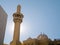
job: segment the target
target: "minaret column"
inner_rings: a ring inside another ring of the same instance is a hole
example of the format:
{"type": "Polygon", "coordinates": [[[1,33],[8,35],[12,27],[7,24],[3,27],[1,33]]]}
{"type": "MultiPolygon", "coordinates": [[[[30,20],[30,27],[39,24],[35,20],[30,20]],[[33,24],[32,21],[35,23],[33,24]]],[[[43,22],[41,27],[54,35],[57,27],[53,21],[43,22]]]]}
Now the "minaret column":
{"type": "Polygon", "coordinates": [[[17,22],[19,21],[15,22],[14,23],[15,25],[14,29],[14,33],[13,40],[16,40],[14,41],[19,40],[20,34],[20,23],[22,22],[17,22]]]}
{"type": "Polygon", "coordinates": [[[24,16],[23,15],[21,12],[21,6],[19,4],[17,7],[17,12],[13,14],[14,27],[14,33],[12,43],[11,41],[10,45],[21,45],[21,42],[19,41],[20,35],[20,27],[24,16]]]}

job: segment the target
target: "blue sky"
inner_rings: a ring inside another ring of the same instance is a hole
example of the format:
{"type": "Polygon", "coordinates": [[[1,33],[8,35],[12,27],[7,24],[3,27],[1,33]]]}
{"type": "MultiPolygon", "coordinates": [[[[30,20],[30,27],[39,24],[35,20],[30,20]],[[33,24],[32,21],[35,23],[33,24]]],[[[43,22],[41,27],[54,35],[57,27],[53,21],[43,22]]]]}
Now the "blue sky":
{"type": "Polygon", "coordinates": [[[20,4],[22,8],[21,11],[24,15],[24,17],[23,21],[21,25],[21,32],[20,37],[21,35],[20,39],[21,41],[25,40],[29,37],[36,38],[40,33],[41,35],[41,32],[46,34],[49,38],[54,39],[59,39],[60,37],[60,0],[0,0],[0,4],[4,9],[8,15],[7,24],[6,30],[5,34],[4,43],[10,43],[12,41],[13,37],[14,24],[12,15],[13,15],[14,12],[16,12],[16,8],[18,4],[20,4]]]}

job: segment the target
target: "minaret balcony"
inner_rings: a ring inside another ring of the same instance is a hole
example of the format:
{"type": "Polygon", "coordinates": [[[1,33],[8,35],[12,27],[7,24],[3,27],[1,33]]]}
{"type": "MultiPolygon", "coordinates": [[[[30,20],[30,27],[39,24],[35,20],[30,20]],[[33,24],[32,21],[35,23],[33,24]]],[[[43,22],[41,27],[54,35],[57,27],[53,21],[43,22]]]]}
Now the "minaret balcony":
{"type": "Polygon", "coordinates": [[[19,14],[15,13],[14,12],[13,17],[16,18],[22,19],[24,17],[23,14],[19,14]]]}

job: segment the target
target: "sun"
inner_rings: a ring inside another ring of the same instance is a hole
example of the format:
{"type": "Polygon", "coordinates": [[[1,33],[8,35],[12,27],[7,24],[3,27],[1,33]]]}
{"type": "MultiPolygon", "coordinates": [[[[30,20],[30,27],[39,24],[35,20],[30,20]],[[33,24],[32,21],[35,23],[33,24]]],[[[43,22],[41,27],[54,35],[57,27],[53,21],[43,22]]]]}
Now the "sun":
{"type": "Polygon", "coordinates": [[[7,26],[9,30],[9,34],[10,32],[12,34],[14,31],[14,23],[13,22],[9,22],[8,21],[7,26]]]}
{"type": "Polygon", "coordinates": [[[20,27],[20,33],[23,34],[27,31],[27,24],[26,23],[22,23],[20,27]]]}
{"type": "MultiPolygon", "coordinates": [[[[20,33],[23,34],[27,32],[28,30],[28,23],[22,23],[20,26],[20,33]]],[[[8,29],[9,27],[9,32],[12,34],[14,34],[14,22],[11,22],[7,24],[8,29]]]]}
{"type": "MultiPolygon", "coordinates": [[[[9,31],[11,34],[14,33],[14,23],[12,22],[10,23],[7,24],[7,25],[9,29],[9,31]]],[[[20,28],[20,33],[22,33],[24,29],[24,25],[21,25],[20,28]]]]}

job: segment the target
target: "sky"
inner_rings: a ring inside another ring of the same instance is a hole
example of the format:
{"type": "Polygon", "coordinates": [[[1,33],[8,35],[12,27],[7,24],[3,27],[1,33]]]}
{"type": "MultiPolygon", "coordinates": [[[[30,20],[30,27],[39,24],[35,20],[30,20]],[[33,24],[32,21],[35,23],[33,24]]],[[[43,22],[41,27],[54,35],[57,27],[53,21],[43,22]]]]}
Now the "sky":
{"type": "Polygon", "coordinates": [[[49,38],[53,40],[56,39],[60,39],[60,0],[0,0],[0,4],[3,8],[7,14],[8,15],[7,22],[6,30],[5,34],[4,43],[5,43],[9,44],[13,39],[14,23],[13,20],[13,13],[17,12],[16,11],[17,5],[20,4],[22,9],[21,10],[21,14],[22,12],[24,16],[23,21],[21,24],[21,25],[20,29],[21,27],[20,35],[20,40],[21,42],[25,40],[30,37],[33,38],[38,38],[36,37],[42,33],[46,34],[49,38]]]}

